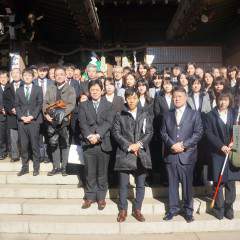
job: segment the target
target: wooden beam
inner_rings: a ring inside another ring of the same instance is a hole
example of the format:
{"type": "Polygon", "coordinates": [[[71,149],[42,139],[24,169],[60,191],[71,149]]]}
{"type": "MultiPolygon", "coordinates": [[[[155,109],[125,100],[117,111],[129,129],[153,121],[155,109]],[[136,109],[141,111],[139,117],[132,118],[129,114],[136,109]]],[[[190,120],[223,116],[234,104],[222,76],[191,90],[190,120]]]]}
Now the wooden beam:
{"type": "Polygon", "coordinates": [[[166,36],[168,40],[172,40],[176,38],[181,36],[187,32],[189,27],[193,24],[197,17],[199,17],[203,9],[206,4],[206,0],[181,0],[181,1],[173,18],[167,30],[166,35],[166,36]]]}

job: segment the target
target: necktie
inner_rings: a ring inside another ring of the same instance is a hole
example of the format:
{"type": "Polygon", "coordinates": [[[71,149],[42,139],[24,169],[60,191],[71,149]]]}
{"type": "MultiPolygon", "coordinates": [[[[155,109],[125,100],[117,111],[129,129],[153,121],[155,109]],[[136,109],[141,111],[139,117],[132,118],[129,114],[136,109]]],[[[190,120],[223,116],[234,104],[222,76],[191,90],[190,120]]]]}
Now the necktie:
{"type": "Polygon", "coordinates": [[[15,93],[16,91],[19,87],[20,82],[19,84],[19,82],[15,82],[14,85],[15,93]]]}
{"type": "Polygon", "coordinates": [[[93,105],[96,112],[97,112],[98,107],[99,103],[100,102],[93,102],[93,105]]]}
{"type": "Polygon", "coordinates": [[[116,85],[117,89],[120,89],[120,82],[116,82],[116,85]]]}
{"type": "Polygon", "coordinates": [[[30,87],[28,86],[26,87],[25,96],[28,102],[30,95],[30,87]]]}
{"type": "Polygon", "coordinates": [[[44,95],[45,95],[44,82],[44,80],[41,80],[41,86],[43,94],[44,95]]]}
{"type": "Polygon", "coordinates": [[[179,125],[181,120],[181,111],[182,110],[178,109],[176,111],[176,119],[177,125],[179,125]]]}

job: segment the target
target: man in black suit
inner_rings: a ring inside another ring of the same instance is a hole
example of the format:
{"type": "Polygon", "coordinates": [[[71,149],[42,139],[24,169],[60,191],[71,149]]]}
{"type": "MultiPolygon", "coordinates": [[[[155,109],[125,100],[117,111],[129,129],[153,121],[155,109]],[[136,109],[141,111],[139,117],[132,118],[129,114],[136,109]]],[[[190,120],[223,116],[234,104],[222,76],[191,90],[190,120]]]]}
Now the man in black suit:
{"type": "Polygon", "coordinates": [[[7,154],[7,142],[8,144],[7,137],[7,119],[5,110],[3,104],[3,92],[5,91],[5,87],[9,80],[8,72],[6,71],[0,71],[0,160],[2,160],[6,158],[7,154]]]}
{"type": "Polygon", "coordinates": [[[75,68],[75,66],[71,64],[66,64],[68,65],[65,65],[66,78],[66,82],[72,87],[74,88],[76,96],[76,104],[72,115],[70,129],[70,139],[71,143],[76,144],[79,142],[79,135],[80,133],[78,121],[78,106],[80,95],[80,85],[78,81],[74,79],[73,79],[75,68]]]}
{"type": "Polygon", "coordinates": [[[81,208],[89,208],[93,202],[98,201],[98,209],[102,211],[106,205],[105,199],[108,187],[108,179],[107,175],[108,171],[108,166],[110,155],[112,148],[110,140],[110,131],[113,119],[114,113],[112,109],[112,104],[105,99],[101,97],[103,88],[103,84],[100,80],[97,80],[89,82],[89,91],[91,100],[86,101],[81,103],[79,107],[79,118],[80,130],[82,137],[83,141],[82,143],[85,162],[85,171],[86,181],[84,202],[81,208]]]}
{"type": "Polygon", "coordinates": [[[12,83],[6,85],[3,95],[3,103],[5,111],[7,115],[7,123],[10,139],[9,144],[10,142],[10,148],[11,162],[18,161],[19,161],[20,157],[19,144],[19,140],[18,127],[16,113],[15,104],[15,100],[16,92],[19,87],[23,85],[23,81],[21,79],[21,71],[19,68],[15,68],[10,71],[12,81],[13,79],[12,83]]]}
{"type": "Polygon", "coordinates": [[[40,125],[42,122],[42,112],[43,96],[42,89],[38,86],[33,85],[32,83],[34,76],[34,72],[26,68],[23,72],[24,85],[17,90],[16,95],[15,104],[16,108],[16,112],[18,120],[20,140],[21,149],[22,157],[22,168],[18,175],[21,176],[29,172],[29,155],[28,153],[30,144],[33,154],[33,170],[34,168],[33,176],[39,175],[40,161],[40,156],[39,135],[40,125]]]}
{"type": "MultiPolygon", "coordinates": [[[[37,69],[38,74],[38,78],[33,80],[34,85],[41,87],[43,94],[43,99],[44,99],[48,88],[55,83],[53,81],[47,78],[48,72],[49,72],[49,68],[47,64],[43,63],[40,64],[38,64],[37,69]]],[[[50,151],[49,148],[47,132],[47,123],[44,119],[40,126],[40,162],[44,162],[43,161],[46,163],[50,161],[51,157],[50,151]]]]}
{"type": "Polygon", "coordinates": [[[169,188],[169,212],[165,215],[164,220],[170,220],[180,212],[179,201],[179,195],[178,188],[180,183],[182,184],[183,192],[183,200],[184,216],[187,222],[191,222],[194,221],[193,214],[193,207],[192,186],[194,165],[195,165],[197,158],[197,144],[201,139],[203,132],[203,128],[200,113],[190,109],[187,105],[187,95],[185,89],[181,87],[175,87],[173,94],[173,99],[175,110],[171,111],[166,115],[164,116],[162,124],[161,133],[162,138],[165,145],[165,161],[168,174],[169,188]]]}

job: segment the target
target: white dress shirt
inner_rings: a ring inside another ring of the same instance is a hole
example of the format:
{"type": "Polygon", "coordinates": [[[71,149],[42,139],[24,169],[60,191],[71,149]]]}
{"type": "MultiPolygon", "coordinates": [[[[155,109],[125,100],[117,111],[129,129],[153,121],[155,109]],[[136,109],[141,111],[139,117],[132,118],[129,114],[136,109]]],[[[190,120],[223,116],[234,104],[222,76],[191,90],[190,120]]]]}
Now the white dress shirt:
{"type": "Polygon", "coordinates": [[[43,91],[43,95],[45,96],[47,88],[47,79],[45,78],[43,79],[38,79],[38,85],[41,87],[43,91]],[[43,85],[42,87],[42,83],[43,81],[43,85]]]}
{"type": "Polygon", "coordinates": [[[224,123],[225,125],[227,122],[228,111],[227,110],[225,111],[221,111],[221,113],[218,109],[219,116],[224,123]]]}
{"type": "Polygon", "coordinates": [[[114,98],[114,94],[110,95],[105,95],[107,100],[108,101],[112,103],[114,98]]]}
{"type": "Polygon", "coordinates": [[[196,109],[197,110],[199,110],[200,104],[200,93],[194,93],[194,95],[193,96],[196,109]]]}
{"type": "Polygon", "coordinates": [[[231,83],[230,81],[231,87],[235,87],[236,83],[236,79],[231,79],[231,83]]]}
{"type": "Polygon", "coordinates": [[[16,92],[16,91],[20,86],[20,81],[16,82],[13,83],[13,84],[15,92],[16,92]]]}
{"type": "Polygon", "coordinates": [[[24,93],[26,97],[27,88],[29,93],[29,97],[30,97],[32,89],[32,84],[26,85],[25,83],[24,88],[24,93]]]}
{"type": "Polygon", "coordinates": [[[186,105],[183,106],[179,108],[176,108],[176,112],[175,113],[177,125],[179,125],[181,121],[183,115],[186,108],[186,105]]]}
{"type": "Polygon", "coordinates": [[[137,117],[137,109],[134,111],[129,111],[131,110],[128,111],[132,116],[134,119],[135,121],[137,117]]]}
{"type": "Polygon", "coordinates": [[[146,106],[145,105],[145,101],[146,102],[145,96],[140,96],[140,102],[142,107],[146,106]]]}
{"type": "Polygon", "coordinates": [[[169,109],[170,109],[172,100],[172,96],[168,95],[165,95],[165,98],[169,109]]]}

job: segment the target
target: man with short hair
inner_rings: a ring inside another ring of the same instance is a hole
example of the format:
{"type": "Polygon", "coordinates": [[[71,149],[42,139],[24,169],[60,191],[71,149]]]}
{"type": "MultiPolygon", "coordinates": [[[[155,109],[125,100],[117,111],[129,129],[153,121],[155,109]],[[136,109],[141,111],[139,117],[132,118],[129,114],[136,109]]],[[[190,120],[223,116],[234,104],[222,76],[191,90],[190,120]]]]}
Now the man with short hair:
{"type": "Polygon", "coordinates": [[[180,182],[182,184],[183,194],[183,204],[184,216],[187,222],[191,222],[194,221],[193,214],[193,196],[192,192],[193,172],[195,164],[197,160],[197,145],[203,134],[203,128],[200,113],[189,108],[187,104],[187,95],[185,89],[182,87],[175,87],[173,94],[173,100],[175,108],[163,117],[161,132],[162,139],[165,145],[165,161],[168,174],[169,188],[168,187],[169,199],[169,209],[163,220],[170,220],[180,212],[178,187],[180,182]]]}
{"type": "Polygon", "coordinates": [[[62,173],[63,177],[67,175],[66,169],[68,157],[69,149],[69,118],[75,107],[76,101],[76,95],[73,87],[66,83],[66,75],[64,67],[57,67],[55,70],[55,84],[50,86],[47,90],[44,100],[43,107],[43,112],[46,119],[48,123],[48,133],[52,135],[49,138],[49,143],[52,155],[53,161],[53,167],[52,171],[48,172],[48,176],[52,176],[56,174],[62,173]],[[64,115],[60,122],[48,111],[49,107],[50,107],[58,101],[62,100],[65,106],[62,110],[64,113],[64,115]]]}
{"type": "Polygon", "coordinates": [[[93,202],[98,201],[98,210],[103,210],[106,205],[105,199],[108,188],[108,165],[112,148],[110,138],[110,130],[114,116],[114,112],[112,108],[112,104],[102,97],[103,85],[101,80],[89,81],[89,88],[90,100],[81,103],[79,107],[79,121],[82,140],[83,153],[85,162],[85,172],[86,180],[84,202],[82,206],[83,209],[89,208],[93,202]]]}
{"type": "Polygon", "coordinates": [[[4,108],[3,101],[3,95],[6,86],[9,81],[9,76],[7,71],[0,71],[0,160],[4,160],[7,156],[8,150],[8,140],[7,123],[7,119],[6,112],[4,108]]]}
{"type": "Polygon", "coordinates": [[[20,141],[21,148],[22,166],[21,170],[18,174],[19,177],[29,172],[29,146],[32,150],[33,170],[33,176],[39,175],[40,161],[40,154],[39,135],[40,125],[42,122],[42,112],[43,96],[42,89],[32,83],[34,78],[34,72],[29,69],[25,69],[23,72],[24,85],[19,88],[16,92],[15,104],[16,108],[16,113],[18,121],[20,141]]]}
{"type": "Polygon", "coordinates": [[[16,113],[15,104],[15,100],[16,92],[19,87],[23,85],[23,81],[21,80],[22,74],[20,69],[19,68],[15,68],[11,70],[10,74],[13,81],[9,84],[6,85],[3,95],[3,103],[7,116],[7,122],[10,138],[10,148],[11,162],[18,161],[20,160],[19,141],[18,127],[16,113]]]}

